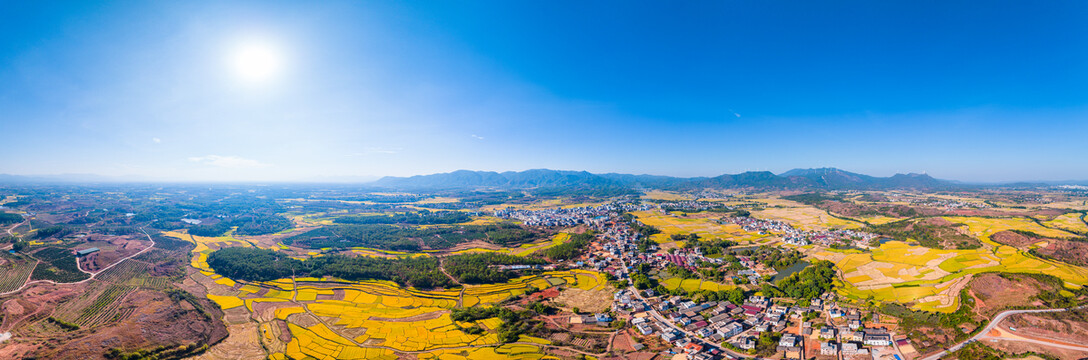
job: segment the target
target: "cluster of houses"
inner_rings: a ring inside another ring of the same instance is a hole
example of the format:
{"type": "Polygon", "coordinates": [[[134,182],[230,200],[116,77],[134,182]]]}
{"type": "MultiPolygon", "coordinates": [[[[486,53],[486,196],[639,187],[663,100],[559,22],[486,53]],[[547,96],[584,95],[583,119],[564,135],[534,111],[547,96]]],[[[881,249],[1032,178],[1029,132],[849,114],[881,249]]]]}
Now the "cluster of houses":
{"type": "Polygon", "coordinates": [[[657,204],[657,207],[666,211],[667,214],[670,211],[685,211],[690,212],[703,211],[713,209],[718,209],[733,210],[733,207],[726,206],[719,202],[698,201],[692,200],[685,200],[681,201],[662,202],[657,204]]]}
{"type": "Polygon", "coordinates": [[[774,233],[781,235],[784,243],[797,246],[804,246],[814,243],[829,245],[846,241],[851,242],[854,247],[863,248],[868,248],[871,241],[882,236],[866,232],[846,229],[837,229],[806,231],[795,228],[791,225],[782,221],[770,220],[747,217],[725,217],[722,222],[736,224],[742,227],[745,231],[754,232],[761,234],[774,233]]]}
{"type": "MultiPolygon", "coordinates": [[[[738,305],[724,300],[698,303],[680,296],[663,297],[651,290],[637,291],[632,288],[616,291],[611,312],[627,320],[641,335],[658,337],[673,346],[672,351],[686,353],[689,359],[707,360],[725,358],[734,359],[730,352],[717,344],[727,343],[742,350],[754,349],[760,334],[767,332],[783,333],[777,348],[787,354],[803,354],[806,339],[821,341],[820,351],[846,355],[868,353],[866,346],[889,346],[893,337],[884,329],[864,329],[858,312],[845,310],[835,305],[828,294],[804,307],[775,304],[773,299],[753,295],[738,305]],[[841,329],[835,326],[823,326],[814,335],[811,324],[800,320],[812,312],[819,312],[821,317],[848,324],[841,329]],[[795,328],[789,329],[793,318],[795,328]]],[[[618,214],[625,211],[645,210],[647,205],[627,203],[615,203],[596,207],[547,210],[499,210],[494,216],[518,219],[529,224],[585,224],[598,233],[592,253],[573,264],[609,273],[619,279],[630,279],[630,272],[641,264],[648,264],[656,268],[665,268],[671,264],[693,269],[699,262],[721,263],[722,259],[704,257],[694,249],[682,249],[673,254],[659,254],[638,251],[639,236],[618,214]]],[[[800,231],[783,222],[746,218],[726,218],[753,232],[773,232],[813,239],[853,237],[866,238],[866,234],[847,230],[820,232],[800,231]]],[[[574,315],[569,318],[572,324],[608,325],[613,319],[606,313],[574,315]]],[[[756,261],[737,257],[746,268],[737,274],[760,282],[756,261]]]]}
{"type": "MultiPolygon", "coordinates": [[[[838,326],[825,326],[819,329],[817,336],[821,340],[820,349],[820,354],[834,356],[841,355],[845,356],[862,355],[868,355],[870,350],[864,346],[881,347],[891,346],[894,340],[886,328],[865,328],[862,321],[860,312],[856,310],[845,310],[833,307],[829,307],[827,311],[829,317],[833,319],[844,319],[847,324],[838,326]]],[[[806,322],[802,326],[808,333],[812,332],[810,323],[806,322]]],[[[879,319],[879,314],[873,313],[874,321],[879,319]]]]}
{"type": "Polygon", "coordinates": [[[533,210],[522,210],[510,208],[492,211],[493,216],[505,219],[514,219],[531,226],[568,226],[587,225],[599,227],[610,220],[616,212],[622,212],[639,211],[652,209],[654,205],[646,204],[638,204],[625,200],[613,202],[605,205],[586,207],[558,208],[533,210]]]}
{"type": "MultiPolygon", "coordinates": [[[[928,198],[926,199],[910,199],[908,202],[913,205],[925,206],[928,207],[941,208],[945,210],[972,209],[984,209],[992,207],[984,202],[976,203],[949,199],[933,198],[928,198]]],[[[1050,202],[1040,197],[1032,200],[1038,200],[1033,202],[1046,203],[1050,202]]]]}

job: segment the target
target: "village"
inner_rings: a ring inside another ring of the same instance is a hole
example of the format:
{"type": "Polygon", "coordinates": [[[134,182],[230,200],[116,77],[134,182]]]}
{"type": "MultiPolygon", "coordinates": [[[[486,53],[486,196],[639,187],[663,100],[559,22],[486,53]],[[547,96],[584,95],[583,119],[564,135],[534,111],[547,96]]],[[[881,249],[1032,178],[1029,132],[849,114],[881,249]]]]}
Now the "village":
{"type": "MultiPolygon", "coordinates": [[[[569,320],[573,324],[608,326],[610,322],[623,320],[643,336],[642,342],[666,344],[661,351],[666,356],[684,355],[689,359],[731,359],[761,357],[791,359],[869,359],[904,360],[903,352],[916,354],[905,336],[895,334],[896,320],[840,304],[831,292],[803,303],[794,299],[750,295],[735,303],[726,300],[697,302],[689,297],[657,293],[652,289],[639,289],[631,285],[614,292],[611,314],[572,315],[569,320]]],[[[625,284],[629,284],[636,268],[643,264],[659,270],[672,266],[692,268],[701,263],[721,264],[723,259],[703,256],[698,248],[674,249],[671,253],[659,252],[656,245],[639,252],[639,244],[645,240],[619,215],[624,212],[660,208],[661,204],[639,204],[624,202],[595,207],[541,210],[503,210],[494,212],[494,216],[519,220],[526,223],[548,226],[567,226],[586,225],[598,234],[589,254],[566,265],[570,267],[584,267],[603,272],[625,284]]],[[[849,230],[803,231],[783,222],[745,217],[724,217],[723,221],[741,226],[746,231],[779,236],[782,243],[798,246],[817,244],[828,246],[846,240],[859,247],[866,247],[877,235],[849,230]]],[[[769,270],[755,261],[739,256],[740,262],[745,268],[735,273],[754,285],[764,280],[769,270]]]]}

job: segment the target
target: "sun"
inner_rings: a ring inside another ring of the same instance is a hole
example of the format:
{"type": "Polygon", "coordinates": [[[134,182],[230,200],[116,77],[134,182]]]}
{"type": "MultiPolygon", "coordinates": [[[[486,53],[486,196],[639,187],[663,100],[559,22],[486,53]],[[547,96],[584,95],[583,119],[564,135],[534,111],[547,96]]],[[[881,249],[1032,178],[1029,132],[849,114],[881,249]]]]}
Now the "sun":
{"type": "Polygon", "coordinates": [[[242,80],[249,82],[264,82],[273,79],[282,71],[283,63],[283,57],[279,50],[274,45],[264,42],[251,42],[242,44],[232,50],[229,59],[229,64],[233,73],[242,80]]]}

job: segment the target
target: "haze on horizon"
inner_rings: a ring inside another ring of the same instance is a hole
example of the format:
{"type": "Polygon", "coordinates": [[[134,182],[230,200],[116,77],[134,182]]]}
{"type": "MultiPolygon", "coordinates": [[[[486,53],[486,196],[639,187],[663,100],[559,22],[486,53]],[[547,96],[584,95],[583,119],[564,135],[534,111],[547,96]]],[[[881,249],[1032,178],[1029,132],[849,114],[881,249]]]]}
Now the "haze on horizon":
{"type": "Polygon", "coordinates": [[[982,182],[1088,179],[1088,28],[1088,3],[1071,1],[986,3],[893,1],[779,4],[755,1],[666,4],[649,2],[539,3],[488,1],[468,2],[183,2],[0,2],[0,130],[9,153],[0,159],[0,173],[27,175],[78,173],[169,181],[282,181],[365,180],[467,169],[502,171],[541,168],[682,176],[710,176],[754,170],[785,171],[793,168],[832,167],[877,176],[918,171],[943,179],[982,182]]]}

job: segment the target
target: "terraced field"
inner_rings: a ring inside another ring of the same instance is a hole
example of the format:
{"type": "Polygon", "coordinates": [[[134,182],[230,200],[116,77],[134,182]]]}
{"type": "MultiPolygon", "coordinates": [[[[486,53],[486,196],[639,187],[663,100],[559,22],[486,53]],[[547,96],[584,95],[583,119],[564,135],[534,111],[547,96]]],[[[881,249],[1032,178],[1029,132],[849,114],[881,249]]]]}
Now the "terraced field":
{"type": "MultiPolygon", "coordinates": [[[[536,359],[543,357],[541,346],[548,344],[547,340],[527,341],[503,344],[493,330],[476,336],[462,330],[475,325],[490,331],[502,325],[498,317],[472,322],[455,322],[450,317],[450,308],[491,305],[532,290],[563,286],[587,290],[609,286],[603,274],[581,270],[551,272],[513,279],[506,283],[474,286],[436,291],[405,288],[386,281],[364,281],[358,282],[309,278],[282,279],[259,283],[241,283],[215,274],[207,264],[207,253],[227,245],[246,245],[230,239],[193,237],[197,243],[191,263],[208,286],[207,297],[226,311],[228,315],[255,319],[259,324],[258,337],[272,359],[334,358],[339,359],[397,359],[408,353],[423,359],[478,359],[503,358],[536,359]]],[[[189,235],[180,233],[168,234],[188,241],[189,235]]]]}
{"type": "Polygon", "coordinates": [[[520,256],[528,256],[535,252],[553,247],[567,242],[570,238],[570,234],[566,233],[558,233],[551,238],[520,245],[517,247],[503,247],[488,243],[480,242],[473,242],[461,244],[453,248],[448,254],[453,255],[484,252],[499,253],[520,256]]]}
{"type": "Polygon", "coordinates": [[[1048,227],[1056,228],[1080,234],[1088,234],[1088,225],[1085,218],[1087,215],[1084,213],[1067,213],[1048,221],[1041,222],[1048,227]]]}
{"type": "Polygon", "coordinates": [[[859,300],[868,299],[891,302],[902,302],[906,299],[912,299],[913,307],[922,310],[950,312],[957,308],[958,293],[974,273],[998,272],[1049,274],[1060,278],[1066,282],[1066,286],[1077,287],[1088,284],[1088,269],[1050,260],[1040,259],[1015,248],[990,241],[989,236],[997,232],[1012,229],[1025,230],[1056,237],[1067,237],[1073,235],[1063,231],[1046,228],[1024,218],[999,219],[964,217],[948,217],[949,221],[965,223],[984,244],[983,248],[966,250],[944,250],[932,249],[896,241],[886,242],[870,253],[821,251],[809,253],[814,257],[835,262],[841,273],[840,294],[859,300]]]}
{"type": "Polygon", "coordinates": [[[36,261],[24,257],[12,255],[4,251],[0,257],[0,262],[4,262],[0,267],[0,293],[12,291],[17,289],[25,283],[36,265],[36,261]]]}

